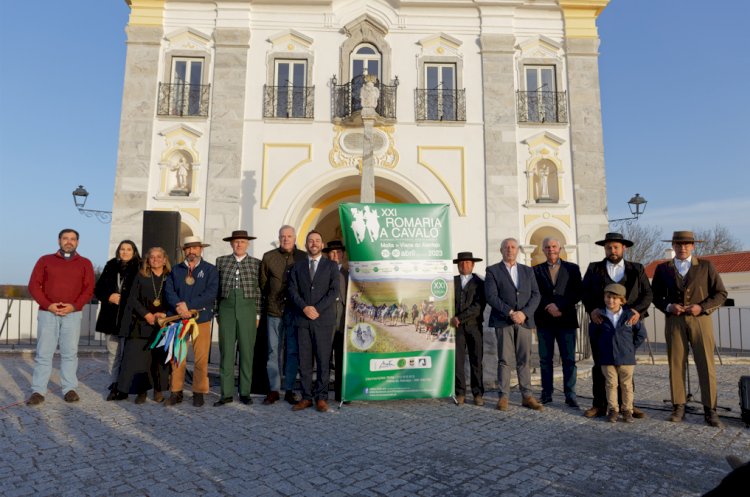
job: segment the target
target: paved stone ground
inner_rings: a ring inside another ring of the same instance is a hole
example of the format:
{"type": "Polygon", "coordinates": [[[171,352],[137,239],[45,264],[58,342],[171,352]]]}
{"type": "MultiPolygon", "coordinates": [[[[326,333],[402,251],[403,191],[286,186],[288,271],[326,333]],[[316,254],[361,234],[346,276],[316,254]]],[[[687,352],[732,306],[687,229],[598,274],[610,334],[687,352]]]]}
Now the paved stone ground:
{"type": "MultiPolygon", "coordinates": [[[[666,423],[668,390],[666,365],[636,367],[636,404],[646,408],[650,418],[629,424],[590,420],[563,405],[561,393],[541,414],[520,407],[520,394],[513,394],[509,412],[495,411],[496,392],[488,392],[486,407],[456,406],[447,400],[354,403],[322,414],[310,409],[296,414],[285,403],[262,407],[259,396],[251,407],[236,403],[219,408],[209,406],[217,398],[214,387],[206,407],[197,410],[188,401],[170,410],[150,401],[139,407],[129,401],[105,403],[105,355],[82,356],[79,368],[81,402],[72,405],[62,402],[56,370],[46,402],[39,408],[24,407],[22,400],[27,396],[34,359],[27,355],[3,354],[0,362],[0,495],[120,496],[253,495],[264,496],[484,496],[697,496],[716,485],[729,469],[722,456],[732,453],[750,460],[750,431],[739,420],[737,379],[750,371],[747,365],[719,366],[720,404],[732,409],[723,413],[724,429],[713,429],[704,424],[701,416],[691,414],[683,424],[666,423]]],[[[581,377],[577,390],[584,395],[590,393],[590,379],[581,377]]]]}

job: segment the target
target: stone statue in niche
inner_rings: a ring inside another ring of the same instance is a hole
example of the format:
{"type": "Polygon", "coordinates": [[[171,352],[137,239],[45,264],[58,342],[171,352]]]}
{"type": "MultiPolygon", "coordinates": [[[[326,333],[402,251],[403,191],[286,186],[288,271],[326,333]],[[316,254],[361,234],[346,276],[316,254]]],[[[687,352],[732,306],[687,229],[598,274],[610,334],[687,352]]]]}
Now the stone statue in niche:
{"type": "Polygon", "coordinates": [[[184,156],[180,155],[178,160],[171,165],[170,169],[174,174],[173,188],[169,191],[171,196],[189,196],[190,190],[191,164],[185,160],[184,156]]]}
{"type": "Polygon", "coordinates": [[[537,203],[546,203],[557,202],[550,194],[550,187],[551,181],[556,181],[556,174],[547,163],[543,163],[537,167],[537,203]]]}

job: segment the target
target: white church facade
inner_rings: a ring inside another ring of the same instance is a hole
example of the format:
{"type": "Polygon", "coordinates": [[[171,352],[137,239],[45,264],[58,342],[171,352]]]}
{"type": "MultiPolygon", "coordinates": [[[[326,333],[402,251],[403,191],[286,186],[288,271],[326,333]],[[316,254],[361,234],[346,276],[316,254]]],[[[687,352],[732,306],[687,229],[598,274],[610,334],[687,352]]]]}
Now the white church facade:
{"type": "Polygon", "coordinates": [[[470,250],[490,264],[498,261],[500,240],[515,236],[524,249],[524,263],[539,262],[543,237],[556,236],[564,246],[566,259],[585,264],[603,255],[594,244],[608,229],[599,89],[597,17],[609,0],[230,0],[215,2],[199,0],[129,0],[130,13],[111,244],[127,238],[139,241],[143,210],[180,211],[183,235],[195,234],[211,245],[205,256],[210,260],[230,250],[221,239],[235,229],[246,229],[258,238],[251,247],[256,257],[273,247],[281,224],[295,226],[302,246],[305,233],[315,227],[328,240],[339,237],[338,204],[359,201],[364,133],[359,92],[365,74],[377,77],[379,117],[372,134],[376,202],[443,203],[450,205],[453,252],[470,250]]]}

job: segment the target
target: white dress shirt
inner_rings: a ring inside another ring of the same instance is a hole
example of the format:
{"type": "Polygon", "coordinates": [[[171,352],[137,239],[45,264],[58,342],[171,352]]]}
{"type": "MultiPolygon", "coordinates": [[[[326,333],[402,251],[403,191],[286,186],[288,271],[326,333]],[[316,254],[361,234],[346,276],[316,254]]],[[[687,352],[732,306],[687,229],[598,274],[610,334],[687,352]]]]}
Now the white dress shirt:
{"type": "Polygon", "coordinates": [[[508,270],[512,280],[515,287],[518,288],[518,266],[516,262],[512,266],[507,263],[503,261],[507,270],[508,270]]]}
{"type": "Polygon", "coordinates": [[[691,265],[692,256],[689,256],[686,260],[682,260],[675,258],[674,263],[677,270],[684,279],[691,265]]]}
{"type": "Polygon", "coordinates": [[[623,309],[621,306],[619,310],[617,313],[613,313],[608,309],[607,308],[605,313],[608,319],[612,322],[613,326],[615,326],[616,327],[619,320],[621,316],[623,311],[623,309]]]}
{"type": "Polygon", "coordinates": [[[617,264],[613,264],[607,260],[606,268],[609,276],[614,282],[619,283],[622,279],[624,275],[625,268],[624,267],[624,259],[621,259],[617,264]]]}
{"type": "Polygon", "coordinates": [[[460,277],[461,284],[461,288],[464,289],[467,283],[471,280],[473,275],[472,274],[466,275],[461,274],[460,277]]]}

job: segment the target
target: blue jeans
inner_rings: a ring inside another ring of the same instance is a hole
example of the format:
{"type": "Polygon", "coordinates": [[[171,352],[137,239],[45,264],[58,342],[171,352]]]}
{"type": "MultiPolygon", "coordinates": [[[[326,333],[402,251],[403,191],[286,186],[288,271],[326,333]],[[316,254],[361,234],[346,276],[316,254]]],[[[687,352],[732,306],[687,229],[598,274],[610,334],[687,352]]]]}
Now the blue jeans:
{"type": "Polygon", "coordinates": [[[553,390],[553,362],[555,342],[557,342],[562,364],[565,399],[576,399],[575,389],[577,374],[577,369],[575,360],[576,340],[576,329],[552,329],[538,328],[537,333],[542,385],[542,397],[551,397],[553,390]]]}
{"type": "Polygon", "coordinates": [[[32,380],[32,391],[46,396],[48,383],[52,370],[53,355],[59,344],[61,358],[60,371],[61,383],[63,395],[78,387],[77,376],[78,359],[77,354],[81,327],[82,311],[72,312],[65,316],[58,316],[48,311],[40,310],[38,314],[36,357],[32,380]]]}
{"type": "Polygon", "coordinates": [[[291,312],[285,312],[283,317],[267,316],[268,342],[268,349],[267,372],[269,380],[269,390],[274,391],[281,391],[281,376],[282,364],[284,364],[284,389],[293,391],[299,367],[299,352],[296,331],[293,325],[293,317],[291,312]],[[286,341],[286,348],[285,361],[282,361],[282,340],[286,341]]]}

